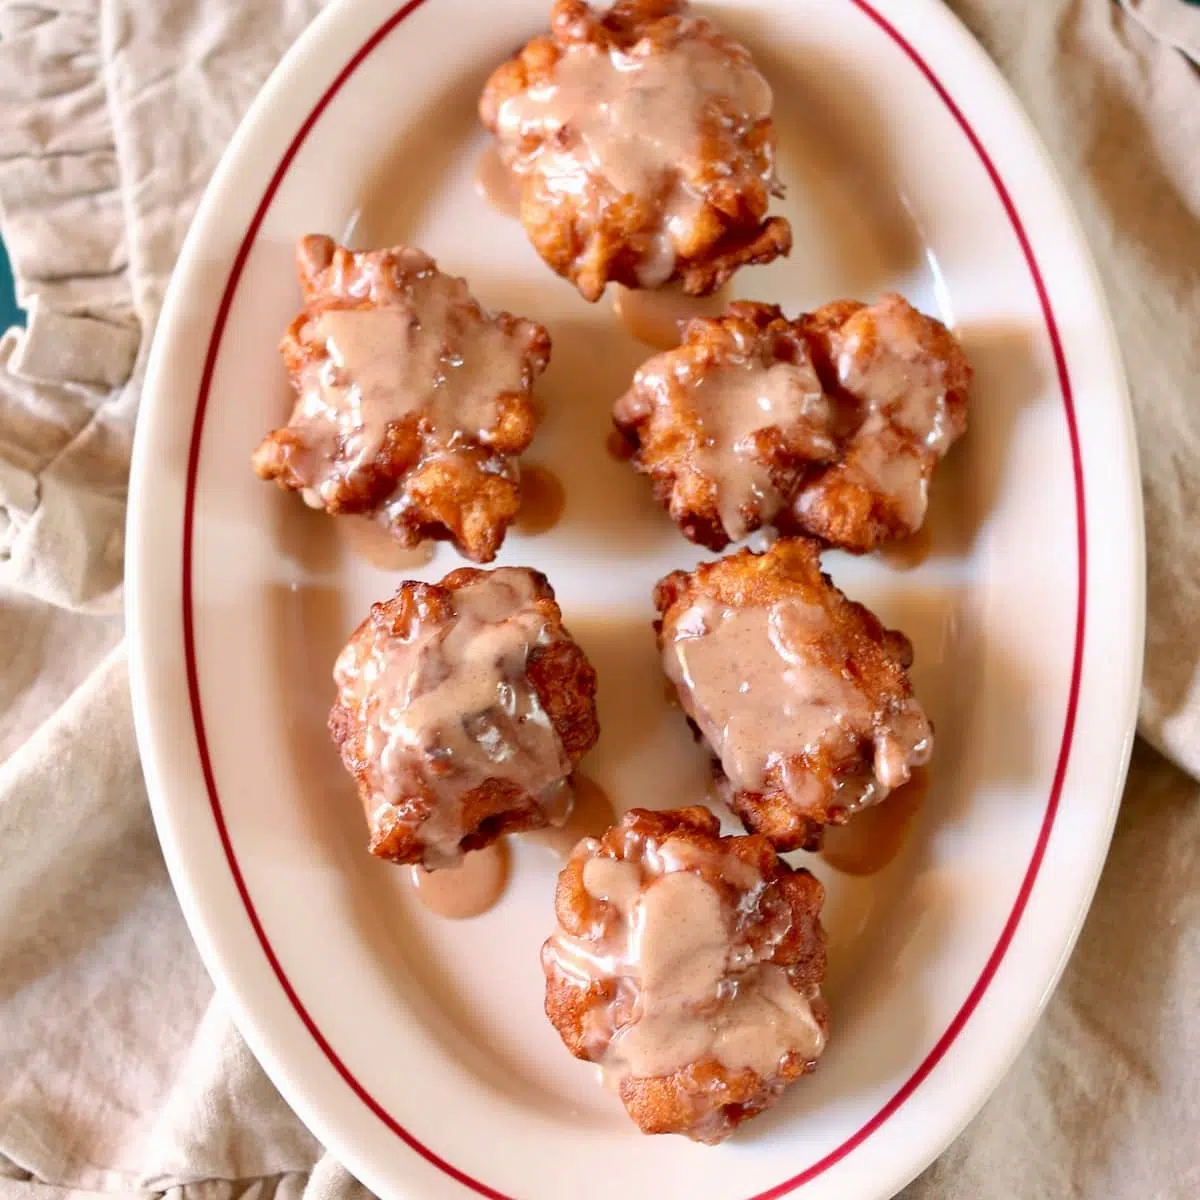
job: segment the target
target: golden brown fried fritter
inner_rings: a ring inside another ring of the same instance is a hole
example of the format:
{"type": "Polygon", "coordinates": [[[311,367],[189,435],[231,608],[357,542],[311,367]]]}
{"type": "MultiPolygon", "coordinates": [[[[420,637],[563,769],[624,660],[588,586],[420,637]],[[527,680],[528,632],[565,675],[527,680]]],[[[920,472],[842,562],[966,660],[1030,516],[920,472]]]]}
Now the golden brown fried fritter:
{"type": "Polygon", "coordinates": [[[801,532],[855,552],[867,552],[888,539],[907,537],[919,529],[926,514],[929,485],[938,462],[967,427],[967,394],[973,372],[956,338],[942,323],[917,311],[900,296],[889,294],[870,306],[846,301],[825,306],[800,319],[818,370],[829,389],[851,407],[855,424],[837,461],[814,470],[777,524],[786,532],[801,532]]]}
{"type": "Polygon", "coordinates": [[[659,582],[655,594],[664,669],[676,686],[682,707],[715,755],[717,773],[730,804],[749,829],[768,838],[780,851],[819,847],[822,826],[843,823],[909,780],[913,768],[930,760],[933,730],[910,685],[911,645],[901,633],[887,630],[867,608],[846,598],[820,570],[820,545],[806,538],[784,539],[761,555],[744,550],[690,572],[676,571],[659,582]]]}
{"type": "Polygon", "coordinates": [[[394,862],[444,866],[508,833],[541,827],[569,813],[571,770],[597,739],[596,676],[584,653],[562,624],[560,610],[545,576],[528,568],[460,569],[450,573],[439,585],[405,581],[393,599],[374,605],[339,657],[333,673],[339,692],[328,723],[347,769],[355,778],[370,828],[370,852],[394,862]]]}
{"type": "Polygon", "coordinates": [[[761,836],[720,837],[718,819],[704,807],[690,807],[663,812],[633,809],[601,838],[581,841],[559,877],[555,901],[558,929],[543,947],[547,1015],[574,1056],[598,1063],[638,1127],[645,1133],[680,1133],[701,1142],[719,1143],[744,1121],[772,1105],[791,1082],[813,1069],[825,1043],[828,1015],[820,990],[825,970],[825,938],[819,921],[824,889],[809,872],[790,868],[761,836]]]}
{"type": "Polygon", "coordinates": [[[636,449],[633,467],[651,477],[656,496],[689,539],[716,550],[771,521],[801,485],[810,464],[832,461],[839,450],[834,430],[838,407],[824,392],[799,329],[774,306],[735,301],[722,317],[689,321],[681,347],[650,358],[636,373],[631,388],[614,405],[614,424],[636,449]]]}
{"type": "Polygon", "coordinates": [[[786,219],[766,217],[771,196],[781,190],[775,176],[775,139],[769,86],[754,67],[748,52],[679,0],[621,0],[601,14],[582,0],[555,0],[549,34],[536,38],[491,75],[480,100],[481,121],[496,135],[501,154],[514,174],[521,194],[521,220],[537,252],[559,274],[571,280],[586,299],[597,300],[609,281],[632,287],[657,287],[676,278],[688,294],[707,295],[721,286],[740,266],[769,261],[790,251],[791,231],[786,219]]]}
{"type": "Polygon", "coordinates": [[[297,399],[288,424],[267,436],[251,460],[257,474],[303,494],[308,503],[331,512],[373,515],[403,547],[428,538],[452,540],[467,558],[483,562],[493,559],[520,505],[519,473],[515,457],[530,444],[537,424],[531,386],[549,360],[550,340],[542,326],[502,313],[486,313],[470,295],[464,280],[440,273],[431,257],[407,246],[359,253],[338,246],[328,237],[314,235],[300,239],[296,259],[305,305],[283,338],[281,349],[297,399]]]}
{"type": "Polygon", "coordinates": [[[614,422],[634,451],[633,466],[652,479],[656,496],[689,539],[716,550],[769,523],[788,533],[802,532],[855,552],[867,552],[886,540],[914,534],[924,520],[929,484],[938,461],[965,428],[970,367],[952,334],[935,319],[920,314],[898,295],[887,295],[871,306],[842,300],[790,321],[776,305],[734,301],[722,317],[691,320],[679,348],[652,357],[637,371],[631,388],[614,405],[614,422]]]}

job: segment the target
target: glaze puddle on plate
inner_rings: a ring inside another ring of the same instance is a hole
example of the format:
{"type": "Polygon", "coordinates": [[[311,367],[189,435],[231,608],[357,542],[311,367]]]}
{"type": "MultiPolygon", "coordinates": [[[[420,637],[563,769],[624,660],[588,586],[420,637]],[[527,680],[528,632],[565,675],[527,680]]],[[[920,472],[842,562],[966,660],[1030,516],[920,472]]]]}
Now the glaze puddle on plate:
{"type": "Polygon", "coordinates": [[[653,349],[670,351],[681,343],[684,326],[692,319],[699,317],[715,317],[722,314],[732,297],[732,289],[727,286],[706,297],[686,296],[677,284],[653,291],[637,291],[613,285],[612,310],[633,339],[653,349]]]}
{"type": "Polygon", "coordinates": [[[566,491],[559,477],[551,468],[535,464],[523,463],[521,467],[521,504],[514,526],[515,530],[528,536],[543,534],[554,528],[561,518],[566,501],[566,491]]]}
{"type": "Polygon", "coordinates": [[[423,906],[436,916],[452,920],[461,920],[475,918],[490,910],[498,903],[508,882],[510,871],[508,841],[501,839],[486,847],[467,853],[457,865],[431,872],[418,865],[408,867],[409,882],[415,894],[423,906]]]}

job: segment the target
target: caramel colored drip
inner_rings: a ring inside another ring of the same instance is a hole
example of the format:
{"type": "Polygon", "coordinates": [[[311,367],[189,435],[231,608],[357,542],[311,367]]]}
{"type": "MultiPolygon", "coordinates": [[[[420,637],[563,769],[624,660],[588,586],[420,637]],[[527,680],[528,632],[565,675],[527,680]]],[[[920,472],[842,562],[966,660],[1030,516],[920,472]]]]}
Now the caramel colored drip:
{"type": "Polygon", "coordinates": [[[606,451],[615,461],[625,462],[632,458],[636,448],[624,435],[620,430],[612,429],[606,437],[606,451]]]}
{"type": "Polygon", "coordinates": [[[740,541],[754,525],[770,521],[784,504],[784,497],[777,488],[758,437],[771,428],[792,430],[803,424],[812,423],[817,432],[813,439],[813,452],[822,454],[833,446],[824,430],[830,422],[830,405],[810,363],[776,363],[768,367],[753,361],[723,367],[704,376],[687,398],[707,431],[706,442],[697,455],[698,468],[717,483],[718,506],[723,526],[731,539],[740,541]]]}
{"type": "Polygon", "coordinates": [[[905,316],[910,310],[895,296],[870,306],[871,322],[855,325],[838,351],[836,365],[840,385],[866,407],[863,422],[851,440],[846,465],[851,478],[857,473],[868,488],[891,498],[905,522],[915,530],[923,523],[928,503],[928,479],[934,463],[943,456],[953,440],[944,376],[945,364],[929,354],[917,343],[905,316]]]}
{"type": "MultiPolygon", "coordinates": [[[[638,270],[643,287],[658,287],[674,274],[679,232],[686,230],[702,206],[703,196],[689,181],[688,165],[701,162],[704,131],[711,124],[744,131],[771,113],[771,88],[753,67],[699,37],[688,36],[692,22],[686,17],[680,40],[669,53],[653,53],[642,43],[629,51],[586,44],[569,45],[556,64],[551,80],[515,94],[500,106],[497,131],[502,153],[516,174],[538,173],[545,188],[585,206],[595,193],[606,204],[630,194],[647,202],[667,191],[663,219],[638,270]],[[524,148],[535,137],[538,145],[531,151],[524,148]]],[[[773,163],[762,181],[769,187],[774,181],[773,163]]]]}
{"type": "Polygon", "coordinates": [[[514,527],[524,535],[533,536],[544,533],[555,527],[560,519],[565,505],[565,490],[560,480],[549,468],[535,465],[523,465],[521,469],[521,503],[514,527]]]}
{"type": "MultiPolygon", "coordinates": [[[[559,929],[543,950],[548,965],[582,985],[618,982],[610,1002],[588,1010],[583,1037],[592,1060],[599,1062],[609,1085],[618,1089],[623,1079],[664,1077],[698,1062],[715,1061],[730,1071],[750,1069],[765,1079],[777,1074],[785,1057],[817,1058],[825,1038],[814,1017],[810,997],[795,989],[786,970],[767,961],[789,930],[786,924],[770,931],[754,951],[738,929],[738,914],[751,911],[764,884],[757,871],[736,859],[699,850],[693,845],[668,838],[661,845],[645,844],[638,855],[619,860],[598,855],[587,860],[582,871],[585,891],[609,910],[600,938],[574,938],[559,929]],[[697,871],[701,867],[716,871],[741,892],[737,910],[697,871]]],[[[584,843],[577,852],[588,853],[595,845],[584,843]]]]}
{"type": "Polygon", "coordinates": [[[756,525],[769,522],[786,503],[772,473],[772,453],[775,442],[785,434],[789,447],[815,459],[830,457],[836,451],[832,431],[836,413],[806,354],[792,362],[777,361],[747,344],[718,367],[707,367],[695,374],[671,352],[650,359],[637,371],[636,384],[659,411],[680,413],[686,426],[701,430],[690,457],[697,475],[716,488],[717,509],[729,539],[740,540],[756,525]]]}
{"type": "MultiPolygon", "coordinates": [[[[848,444],[844,464],[845,478],[851,482],[859,482],[869,491],[888,498],[907,527],[915,530],[922,524],[928,505],[929,478],[933,464],[932,453],[898,436],[883,414],[871,411],[848,444]]],[[[801,495],[802,512],[809,495],[801,495]]]]}
{"type": "Polygon", "coordinates": [[[547,848],[565,861],[583,838],[600,838],[614,822],[615,815],[612,803],[604,788],[590,777],[577,772],[572,776],[571,783],[574,794],[574,803],[565,822],[525,833],[522,839],[547,848]]]}
{"type": "Polygon", "coordinates": [[[347,547],[355,554],[379,569],[397,572],[416,570],[431,562],[435,554],[435,544],[428,541],[411,548],[401,547],[383,524],[370,517],[344,514],[336,524],[339,533],[347,547]]]}
{"type": "Polygon", "coordinates": [[[894,791],[881,802],[858,813],[845,825],[825,827],[820,855],[835,869],[849,875],[867,875],[880,871],[893,861],[903,847],[912,824],[928,793],[930,779],[927,768],[914,769],[911,780],[894,791]]]}
{"type": "Polygon", "coordinates": [[[494,141],[483,151],[477,164],[474,182],[476,192],[497,212],[505,217],[516,218],[520,213],[520,183],[502,157],[494,141]]]}
{"type": "Polygon", "coordinates": [[[647,345],[663,351],[677,348],[682,340],[684,327],[690,320],[700,317],[714,318],[723,313],[730,299],[730,288],[726,286],[707,297],[686,296],[679,284],[668,284],[658,289],[633,290],[617,285],[613,298],[613,311],[633,338],[647,345]]]}
{"type": "Polygon", "coordinates": [[[841,711],[857,723],[870,719],[864,700],[840,675],[819,661],[810,661],[805,647],[830,627],[824,610],[798,600],[779,602],[772,606],[723,609],[704,599],[675,619],[673,638],[664,645],[664,664],[669,678],[676,684],[681,704],[717,752],[727,776],[738,789],[757,790],[764,786],[766,771],[776,759],[799,754],[819,744],[836,724],[841,711]]]}
{"type": "Polygon", "coordinates": [[[927,522],[915,533],[907,537],[882,544],[877,552],[881,559],[893,568],[904,571],[915,569],[927,559],[932,550],[932,530],[927,522]]]}
{"type": "Polygon", "coordinates": [[[479,850],[466,853],[457,864],[437,871],[429,871],[418,865],[409,868],[409,879],[416,896],[427,909],[439,916],[451,919],[466,919],[480,915],[493,907],[503,895],[509,877],[510,857],[507,842],[499,840],[479,850]]]}
{"type": "Polygon", "coordinates": [[[562,744],[526,673],[529,653],[550,643],[556,635],[538,608],[531,572],[501,567],[453,593],[454,617],[417,619],[403,636],[396,634],[386,616],[378,618],[374,640],[354,639],[338,659],[334,674],[342,706],[357,710],[364,729],[362,757],[373,766],[373,821],[383,828],[399,822],[416,824],[427,867],[441,867],[457,861],[463,835],[462,802],[465,794],[488,780],[508,780],[536,798],[552,799],[571,768],[562,744]]]}
{"type": "Polygon", "coordinates": [[[915,699],[893,715],[875,714],[866,696],[841,668],[847,657],[823,608],[793,598],[769,605],[724,609],[704,598],[674,618],[664,630],[663,657],[665,671],[677,689],[683,709],[700,728],[735,790],[761,791],[772,768],[779,767],[783,788],[801,808],[822,801],[821,785],[797,761],[823,747],[853,753],[855,738],[875,737],[874,777],[863,781],[857,796],[846,785],[839,794],[838,806],[852,810],[878,800],[907,780],[911,766],[928,760],[932,739],[928,723],[915,699]]]}
{"type": "Polygon", "coordinates": [[[475,315],[464,281],[437,271],[432,261],[418,251],[406,250],[402,264],[411,272],[404,287],[386,306],[327,309],[309,324],[304,337],[310,346],[323,345],[327,356],[314,359],[300,381],[300,395],[292,422],[306,431],[306,472],[318,497],[336,493],[342,480],[369,466],[383,448],[391,426],[417,413],[442,443],[461,436],[485,444],[499,417],[499,394],[526,391],[525,336],[521,329],[507,331],[495,322],[475,315]]]}

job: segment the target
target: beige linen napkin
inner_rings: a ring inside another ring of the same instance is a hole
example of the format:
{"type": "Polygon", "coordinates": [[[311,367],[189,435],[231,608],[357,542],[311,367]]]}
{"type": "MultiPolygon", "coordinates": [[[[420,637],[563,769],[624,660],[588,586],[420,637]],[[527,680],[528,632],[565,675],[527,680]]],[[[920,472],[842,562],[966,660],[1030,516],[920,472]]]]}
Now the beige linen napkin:
{"type": "Polygon", "coordinates": [[[1157,37],[1168,42],[1187,54],[1194,61],[1200,64],[1200,4],[1195,0],[1119,0],[1127,11],[1157,37]]]}
{"type": "MultiPolygon", "coordinates": [[[[125,483],[142,366],[167,279],[198,196],[248,101],[320,0],[0,0],[0,199],[4,235],[31,319],[28,333],[0,338],[0,946],[0,1200],[39,1200],[56,1195],[347,1198],[361,1189],[320,1149],[271,1088],[232,1027],[196,957],[167,881],[148,816],[130,722],[119,613],[125,483]]],[[[1200,78],[1152,19],[1170,0],[1123,0],[1137,17],[1105,0],[955,0],[957,8],[1012,80],[1064,176],[1100,264],[1130,372],[1145,474],[1150,570],[1150,615],[1142,732],[1179,765],[1200,776],[1200,405],[1200,78]]],[[[1094,1197],[1188,1200],[1200,1195],[1200,1026],[1193,1009],[1200,978],[1200,787],[1144,744],[1137,749],[1113,851],[1081,942],[1045,1018],[1004,1084],[955,1146],[905,1193],[909,1200],[1094,1197]]]]}

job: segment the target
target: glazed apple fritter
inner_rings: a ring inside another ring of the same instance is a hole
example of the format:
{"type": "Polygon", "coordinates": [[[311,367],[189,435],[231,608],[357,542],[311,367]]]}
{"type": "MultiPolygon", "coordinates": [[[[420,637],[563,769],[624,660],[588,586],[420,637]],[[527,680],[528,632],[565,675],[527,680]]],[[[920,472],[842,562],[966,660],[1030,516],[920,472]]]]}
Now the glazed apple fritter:
{"type": "Polygon", "coordinates": [[[766,524],[860,553],[919,530],[926,513],[929,487],[937,463],[965,428],[970,367],[952,334],[939,322],[918,312],[898,295],[886,295],[872,305],[842,300],[790,321],[777,306],[738,301],[720,317],[689,321],[681,347],[652,357],[637,371],[631,388],[614,405],[614,422],[633,450],[633,467],[651,478],[656,494],[687,538],[717,551],[766,524]]]}
{"type": "Polygon", "coordinates": [[[824,1047],[828,1020],[820,990],[825,970],[825,938],[819,921],[824,889],[809,872],[790,868],[761,836],[720,837],[718,819],[704,807],[659,812],[633,809],[601,838],[581,841],[560,875],[556,895],[557,930],[543,946],[547,1014],[572,1055],[600,1064],[606,1082],[617,1091],[632,1119],[644,1133],[680,1133],[700,1142],[715,1143],[776,1102],[788,1085],[814,1068],[824,1047]]]}
{"type": "Polygon", "coordinates": [[[589,300],[597,300],[610,281],[634,288],[654,288],[678,279],[686,293],[703,296],[717,289],[742,265],[767,262],[791,250],[791,231],[786,219],[766,216],[771,197],[782,192],[776,177],[772,93],[747,51],[680,0],[621,0],[601,14],[582,0],[557,0],[552,9],[550,34],[536,38],[492,74],[480,99],[480,115],[520,188],[520,219],[540,256],[589,300]]]}
{"type": "Polygon", "coordinates": [[[409,247],[359,252],[339,247],[328,237],[313,235],[300,240],[296,259],[305,306],[284,336],[281,349],[297,399],[288,424],[267,436],[252,457],[254,469],[261,477],[302,493],[308,503],[331,513],[366,513],[381,522],[402,547],[430,538],[451,540],[467,558],[484,563],[493,559],[520,505],[518,455],[530,445],[537,423],[530,388],[549,360],[550,340],[543,326],[503,313],[486,313],[471,296],[464,280],[441,273],[428,255],[409,247]]]}
{"type": "Polygon", "coordinates": [[[887,630],[867,608],[846,598],[821,571],[819,543],[805,538],[783,539],[765,553],[739,552],[690,572],[676,571],[659,582],[655,595],[663,668],[676,687],[682,707],[715,756],[717,778],[732,809],[751,831],[767,837],[778,850],[818,849],[823,826],[846,823],[858,811],[885,798],[932,756],[933,728],[912,691],[907,671],[912,659],[911,645],[901,633],[887,630]]]}
{"type": "Polygon", "coordinates": [[[339,691],[328,724],[348,771],[355,777],[370,829],[369,852],[397,863],[420,863],[431,870],[453,864],[467,851],[483,847],[503,835],[562,822],[569,814],[572,797],[567,777],[597,738],[596,673],[564,625],[546,577],[531,569],[506,567],[488,571],[462,567],[437,584],[404,582],[393,599],[374,605],[338,658],[333,674],[339,691]]]}

